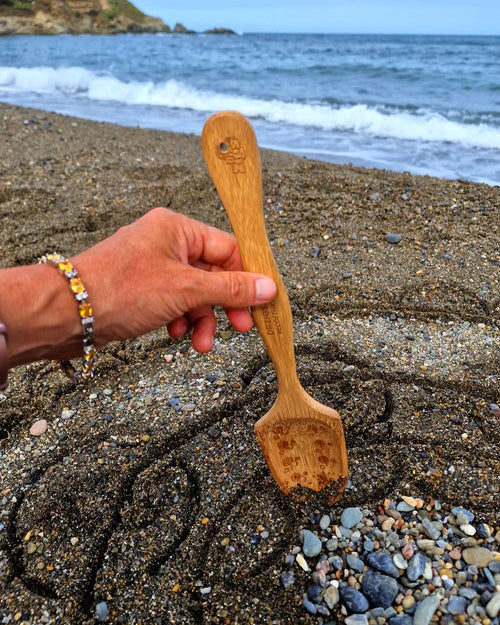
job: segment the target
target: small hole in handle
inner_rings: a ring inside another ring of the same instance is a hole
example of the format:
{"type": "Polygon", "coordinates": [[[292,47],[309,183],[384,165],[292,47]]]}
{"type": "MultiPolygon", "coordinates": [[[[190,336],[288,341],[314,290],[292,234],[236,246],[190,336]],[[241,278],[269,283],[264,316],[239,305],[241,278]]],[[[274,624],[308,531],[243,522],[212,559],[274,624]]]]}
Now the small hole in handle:
{"type": "Polygon", "coordinates": [[[222,142],[219,147],[221,152],[224,153],[225,153],[228,151],[229,147],[227,143],[226,142],[222,142]]]}

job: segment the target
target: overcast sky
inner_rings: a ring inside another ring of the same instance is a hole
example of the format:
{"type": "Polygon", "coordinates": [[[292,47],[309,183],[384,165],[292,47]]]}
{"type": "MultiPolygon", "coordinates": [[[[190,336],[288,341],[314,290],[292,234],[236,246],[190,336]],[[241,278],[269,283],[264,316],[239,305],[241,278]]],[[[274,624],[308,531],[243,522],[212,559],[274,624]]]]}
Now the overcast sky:
{"type": "Polygon", "coordinates": [[[160,17],[172,28],[177,21],[183,23],[186,27],[199,31],[218,26],[231,28],[240,32],[309,32],[352,33],[485,34],[500,35],[500,0],[255,0],[242,2],[237,0],[135,0],[136,6],[148,14],[160,17]]]}

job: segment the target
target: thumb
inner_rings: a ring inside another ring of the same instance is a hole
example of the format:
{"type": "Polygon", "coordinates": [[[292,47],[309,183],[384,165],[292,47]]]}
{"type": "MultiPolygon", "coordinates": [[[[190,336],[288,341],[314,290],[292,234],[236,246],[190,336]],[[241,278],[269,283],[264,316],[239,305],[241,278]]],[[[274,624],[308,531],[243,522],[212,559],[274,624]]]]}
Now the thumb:
{"type": "Polygon", "coordinates": [[[198,306],[209,305],[216,305],[226,308],[246,308],[267,303],[273,299],[276,293],[276,284],[272,279],[264,275],[240,271],[229,272],[223,271],[221,272],[200,272],[200,283],[196,295],[198,306]]]}

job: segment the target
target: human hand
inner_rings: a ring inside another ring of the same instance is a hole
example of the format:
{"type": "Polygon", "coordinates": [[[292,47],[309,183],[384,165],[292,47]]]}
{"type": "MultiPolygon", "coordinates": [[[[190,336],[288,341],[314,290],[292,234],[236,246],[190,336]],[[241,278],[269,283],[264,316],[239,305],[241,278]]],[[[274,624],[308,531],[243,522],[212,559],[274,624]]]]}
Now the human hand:
{"type": "Polygon", "coordinates": [[[88,290],[94,313],[95,344],[98,348],[112,341],[138,336],[166,324],[171,338],[178,338],[193,329],[192,342],[194,349],[200,352],[207,352],[211,349],[216,329],[216,320],[212,307],[218,305],[223,307],[232,325],[237,331],[246,332],[253,326],[249,307],[266,303],[274,297],[276,290],[275,282],[266,276],[243,272],[236,240],[232,235],[164,208],[154,208],[136,222],[122,228],[110,237],[72,259],[88,290]]]}

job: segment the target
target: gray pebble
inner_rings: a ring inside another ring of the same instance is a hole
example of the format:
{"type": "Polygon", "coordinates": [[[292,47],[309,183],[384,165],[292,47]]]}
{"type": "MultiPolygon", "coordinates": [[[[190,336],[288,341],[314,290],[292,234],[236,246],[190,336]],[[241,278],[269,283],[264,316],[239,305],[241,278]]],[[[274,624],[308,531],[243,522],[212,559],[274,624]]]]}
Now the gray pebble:
{"type": "Polygon", "coordinates": [[[490,600],[486,606],[486,611],[489,617],[493,618],[497,617],[500,611],[500,592],[496,592],[490,600]]]}
{"type": "Polygon", "coordinates": [[[353,527],[363,519],[363,513],[359,507],[350,507],[352,508],[347,508],[342,512],[340,520],[342,526],[349,529],[353,527]]]}
{"type": "Polygon", "coordinates": [[[107,617],[108,613],[108,610],[107,605],[105,601],[100,601],[96,606],[96,613],[97,617],[100,621],[104,621],[107,617]]]}
{"type": "Polygon", "coordinates": [[[461,513],[465,516],[466,520],[467,524],[468,523],[472,522],[474,518],[474,514],[471,512],[467,510],[462,507],[456,507],[451,510],[451,512],[456,518],[458,514],[461,513]]]}
{"type": "Polygon", "coordinates": [[[467,606],[467,600],[462,596],[454,596],[450,598],[447,607],[448,613],[453,615],[457,615],[464,614],[466,610],[467,606]]]}
{"type": "Polygon", "coordinates": [[[402,238],[403,237],[399,234],[393,233],[388,233],[387,232],[386,237],[387,242],[393,244],[397,244],[401,242],[402,238]]]}
{"type": "Polygon", "coordinates": [[[362,614],[353,614],[347,617],[346,617],[344,621],[345,625],[368,625],[368,619],[366,615],[362,614]]]}
{"type": "Polygon", "coordinates": [[[412,625],[412,617],[407,615],[399,615],[397,616],[391,617],[389,620],[389,625],[412,625]]]}
{"type": "Polygon", "coordinates": [[[285,589],[290,587],[291,586],[295,583],[295,579],[294,575],[292,571],[288,572],[282,572],[280,576],[280,580],[282,584],[285,589]]]}
{"type": "Polygon", "coordinates": [[[307,591],[307,598],[312,602],[316,604],[320,603],[322,598],[321,594],[322,592],[322,587],[319,585],[315,584],[315,585],[310,586],[307,591]]]}
{"type": "Polygon", "coordinates": [[[307,595],[304,595],[303,601],[303,605],[307,612],[312,615],[316,615],[317,613],[317,606],[313,603],[307,598],[307,595]]]}
{"type": "Polygon", "coordinates": [[[408,566],[406,573],[408,578],[411,582],[416,581],[419,577],[423,575],[427,559],[421,552],[418,552],[413,555],[409,561],[408,566]]]}
{"type": "Polygon", "coordinates": [[[351,554],[348,554],[346,558],[347,564],[349,568],[353,570],[358,572],[362,572],[364,570],[364,566],[365,566],[363,561],[357,557],[351,554]]]}
{"type": "Polygon", "coordinates": [[[305,556],[309,557],[313,557],[319,554],[321,551],[322,544],[320,540],[314,533],[309,530],[303,530],[303,551],[305,556]]]}
{"type": "Polygon", "coordinates": [[[336,550],[338,546],[338,539],[334,537],[325,542],[325,546],[328,551],[332,552],[336,550]]]}
{"type": "Polygon", "coordinates": [[[431,539],[436,541],[441,537],[441,533],[431,521],[427,517],[423,517],[422,524],[425,532],[431,539]]]}
{"type": "Polygon", "coordinates": [[[493,561],[489,563],[488,567],[491,572],[495,574],[499,574],[500,572],[500,561],[493,561]]]}
{"type": "Polygon", "coordinates": [[[326,530],[329,526],[330,528],[331,520],[329,515],[323,515],[320,520],[319,525],[322,530],[326,530]]]}
{"type": "Polygon", "coordinates": [[[429,625],[430,622],[434,614],[439,606],[440,600],[439,596],[435,595],[430,595],[420,602],[417,605],[413,618],[413,625],[429,625]]]}

